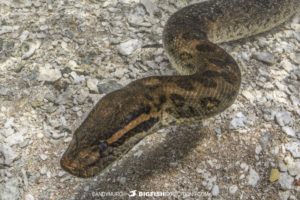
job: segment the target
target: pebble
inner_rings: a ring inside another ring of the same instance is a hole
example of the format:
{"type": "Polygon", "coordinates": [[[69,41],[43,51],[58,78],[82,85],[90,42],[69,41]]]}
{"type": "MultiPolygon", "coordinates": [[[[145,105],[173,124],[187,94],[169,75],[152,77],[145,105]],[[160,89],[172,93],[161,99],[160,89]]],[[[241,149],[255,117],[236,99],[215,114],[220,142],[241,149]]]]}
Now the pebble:
{"type": "Polygon", "coordinates": [[[21,170],[23,181],[25,188],[29,187],[28,186],[28,179],[26,171],[23,167],[21,170]]]}
{"type": "Polygon", "coordinates": [[[294,65],[287,59],[285,59],[281,61],[280,65],[288,72],[292,71],[294,67],[294,65]]]}
{"type": "Polygon", "coordinates": [[[48,171],[47,167],[44,165],[40,168],[40,172],[42,175],[46,175],[48,171]]]}
{"type": "Polygon", "coordinates": [[[28,43],[28,51],[27,51],[22,55],[22,59],[27,59],[31,57],[35,52],[36,50],[40,48],[41,44],[41,41],[37,40],[37,41],[33,43],[33,42],[28,43]]]}
{"type": "Polygon", "coordinates": [[[269,143],[271,138],[271,134],[269,133],[263,133],[259,141],[263,149],[266,149],[269,143]]]}
{"type": "Polygon", "coordinates": [[[285,111],[283,112],[277,112],[275,116],[275,119],[278,124],[283,127],[283,126],[290,125],[292,122],[292,114],[289,112],[285,111]]]}
{"type": "Polygon", "coordinates": [[[238,188],[238,186],[236,185],[231,185],[229,188],[229,193],[231,194],[235,194],[237,192],[238,188]]]}
{"type": "Polygon", "coordinates": [[[214,185],[212,189],[212,193],[211,191],[212,195],[213,196],[218,196],[220,192],[219,187],[218,185],[214,185]]]}
{"type": "Polygon", "coordinates": [[[68,67],[73,71],[80,72],[84,72],[84,69],[77,64],[76,61],[72,60],[71,60],[65,65],[68,67]]]}
{"type": "Polygon", "coordinates": [[[247,117],[241,112],[237,113],[231,121],[230,123],[230,127],[228,128],[233,129],[244,128],[246,125],[247,121],[247,117]]]}
{"type": "Polygon", "coordinates": [[[143,4],[143,5],[146,9],[147,11],[150,15],[151,16],[155,15],[154,14],[158,9],[156,5],[157,4],[155,4],[150,0],[141,0],[141,4],[143,4]]]}
{"type": "Polygon", "coordinates": [[[67,174],[66,173],[66,172],[61,170],[58,172],[58,177],[62,177],[67,174]]]}
{"type": "Polygon", "coordinates": [[[290,96],[290,98],[292,102],[293,105],[296,106],[300,106],[300,99],[294,96],[290,96]]]}
{"type": "Polygon", "coordinates": [[[98,79],[92,78],[88,79],[87,80],[87,86],[89,89],[91,91],[95,93],[98,93],[98,81],[99,83],[98,79]]]}
{"type": "Polygon", "coordinates": [[[124,185],[124,183],[125,185],[127,181],[126,177],[120,177],[119,180],[120,183],[124,185]]]}
{"type": "Polygon", "coordinates": [[[253,103],[255,99],[255,96],[253,95],[253,91],[249,92],[251,91],[245,90],[242,92],[242,95],[248,99],[251,103],[253,103]]]}
{"type": "Polygon", "coordinates": [[[34,198],[32,194],[26,194],[25,196],[25,200],[34,200],[34,198]]]}
{"type": "Polygon", "coordinates": [[[292,159],[289,159],[287,162],[287,159],[285,159],[286,165],[288,171],[291,176],[295,176],[300,175],[300,161],[298,160],[296,161],[292,159]]]}
{"type": "Polygon", "coordinates": [[[258,173],[252,168],[250,168],[249,174],[247,178],[248,181],[248,185],[252,185],[250,186],[255,187],[257,184],[260,178],[258,173]]]}
{"type": "Polygon", "coordinates": [[[27,39],[29,35],[29,31],[25,30],[24,30],[19,37],[21,43],[22,43],[27,39]]]}
{"type": "Polygon", "coordinates": [[[261,153],[262,149],[262,146],[261,145],[257,145],[255,149],[255,152],[257,155],[261,153]]]}
{"type": "Polygon", "coordinates": [[[270,182],[274,182],[278,180],[280,176],[280,173],[278,169],[272,169],[270,175],[269,180],[270,182]]]}
{"type": "Polygon", "coordinates": [[[272,65],[276,63],[276,62],[275,58],[273,54],[268,52],[257,52],[259,53],[255,53],[253,56],[256,60],[261,61],[267,64],[272,65]]]}
{"type": "Polygon", "coordinates": [[[6,144],[4,144],[0,143],[0,163],[7,164],[5,165],[10,165],[17,159],[18,155],[11,147],[6,144]]]}
{"type": "Polygon", "coordinates": [[[118,45],[117,48],[120,54],[125,56],[129,56],[130,55],[134,52],[139,48],[141,47],[141,42],[137,39],[132,39],[130,40],[129,40],[118,45]]]}
{"type": "Polygon", "coordinates": [[[280,159],[278,166],[279,164],[279,168],[280,172],[287,172],[287,167],[285,163],[281,160],[280,159]]]}
{"type": "Polygon", "coordinates": [[[45,154],[40,154],[40,158],[44,161],[48,159],[48,156],[45,154]]]}
{"type": "Polygon", "coordinates": [[[85,192],[88,192],[90,190],[90,186],[85,186],[84,189],[85,192]]]}
{"type": "Polygon", "coordinates": [[[15,25],[17,26],[10,26],[2,25],[0,28],[0,35],[7,33],[13,32],[18,30],[19,28],[19,26],[15,25]]]}
{"type": "Polygon", "coordinates": [[[85,76],[83,75],[79,75],[75,72],[73,70],[70,74],[73,79],[74,84],[78,84],[84,82],[85,80],[85,76]]]}
{"type": "Polygon", "coordinates": [[[20,198],[19,184],[19,180],[15,177],[13,177],[3,182],[0,183],[0,188],[1,200],[15,200],[20,198]]]}
{"type": "Polygon", "coordinates": [[[244,170],[244,171],[248,171],[249,169],[249,165],[245,164],[247,163],[242,162],[240,165],[240,168],[244,170]]]}
{"type": "Polygon", "coordinates": [[[294,130],[293,129],[293,128],[287,126],[283,126],[285,127],[282,127],[283,132],[285,132],[288,136],[295,137],[296,137],[296,134],[294,130]]]}
{"type": "Polygon", "coordinates": [[[21,132],[17,132],[11,135],[5,139],[6,145],[7,143],[10,147],[11,146],[22,143],[24,140],[24,138],[21,132]]]}
{"type": "Polygon", "coordinates": [[[14,134],[15,134],[15,129],[11,127],[7,127],[9,128],[5,128],[1,130],[0,128],[0,134],[7,138],[8,137],[14,134]]]}
{"type": "Polygon", "coordinates": [[[0,96],[7,96],[9,93],[9,89],[4,86],[0,85],[0,96]]]}
{"type": "Polygon", "coordinates": [[[282,189],[292,189],[293,187],[294,178],[287,173],[283,172],[285,173],[282,173],[280,174],[279,183],[282,189]]]}
{"type": "Polygon", "coordinates": [[[109,81],[104,83],[98,84],[98,89],[101,94],[102,94],[105,93],[103,94],[109,93],[113,91],[122,88],[120,87],[124,87],[122,85],[117,82],[113,80],[111,80],[109,81]]]}
{"type": "Polygon", "coordinates": [[[295,53],[291,55],[291,59],[296,63],[299,65],[300,63],[300,53],[295,53]]]}
{"type": "Polygon", "coordinates": [[[144,21],[146,13],[145,9],[141,6],[138,6],[130,12],[128,16],[128,21],[130,25],[136,27],[140,26],[144,26],[145,22],[144,21]]]}
{"type": "Polygon", "coordinates": [[[296,142],[290,142],[285,144],[285,148],[291,153],[294,158],[300,158],[300,141],[296,142]]]}
{"type": "Polygon", "coordinates": [[[54,82],[61,78],[62,76],[61,71],[59,69],[53,68],[50,64],[46,64],[44,67],[40,67],[39,70],[38,80],[43,81],[50,82],[54,82]]]}
{"type": "Polygon", "coordinates": [[[284,192],[280,191],[279,194],[280,200],[289,200],[290,194],[291,196],[290,191],[282,191],[284,192]]]}

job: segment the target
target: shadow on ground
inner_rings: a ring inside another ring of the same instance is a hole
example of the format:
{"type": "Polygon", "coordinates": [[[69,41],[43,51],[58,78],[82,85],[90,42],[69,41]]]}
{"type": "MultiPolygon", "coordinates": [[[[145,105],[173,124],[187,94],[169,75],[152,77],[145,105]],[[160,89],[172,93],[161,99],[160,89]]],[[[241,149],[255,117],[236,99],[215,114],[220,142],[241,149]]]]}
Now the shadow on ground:
{"type": "Polygon", "coordinates": [[[129,198],[127,194],[122,197],[107,197],[95,196],[95,193],[106,192],[120,192],[128,193],[133,190],[139,190],[143,186],[147,185],[151,177],[158,176],[158,177],[165,173],[167,173],[173,168],[170,164],[180,160],[192,151],[196,146],[201,144],[204,140],[208,138],[208,133],[209,131],[200,127],[183,126],[177,128],[173,127],[169,133],[165,134],[159,133],[159,132],[147,137],[141,142],[146,145],[139,144],[118,162],[118,165],[114,167],[114,171],[111,170],[100,176],[96,182],[92,180],[90,184],[85,186],[79,190],[75,198],[76,200],[91,199],[127,199],[129,198]],[[134,155],[141,150],[144,153],[139,157],[134,155]],[[83,189],[89,186],[89,191],[87,192],[83,189]]]}

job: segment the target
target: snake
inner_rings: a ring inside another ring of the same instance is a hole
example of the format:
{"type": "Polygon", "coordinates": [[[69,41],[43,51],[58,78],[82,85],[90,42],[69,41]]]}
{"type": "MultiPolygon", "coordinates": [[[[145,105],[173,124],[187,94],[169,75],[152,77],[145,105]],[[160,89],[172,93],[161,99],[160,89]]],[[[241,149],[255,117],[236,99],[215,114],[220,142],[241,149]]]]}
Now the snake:
{"type": "Polygon", "coordinates": [[[290,19],[300,8],[300,0],[211,0],[189,5],[180,9],[170,16],[165,25],[162,35],[163,47],[171,64],[179,74],[175,75],[150,76],[136,80],[119,89],[107,94],[98,101],[75,131],[67,149],[63,154],[60,161],[62,169],[77,177],[85,178],[92,177],[102,172],[123,156],[146,136],[174,122],[178,124],[185,123],[195,123],[218,114],[222,112],[233,104],[239,93],[241,82],[241,72],[236,60],[219,45],[223,43],[244,38],[268,31],[290,19]]]}

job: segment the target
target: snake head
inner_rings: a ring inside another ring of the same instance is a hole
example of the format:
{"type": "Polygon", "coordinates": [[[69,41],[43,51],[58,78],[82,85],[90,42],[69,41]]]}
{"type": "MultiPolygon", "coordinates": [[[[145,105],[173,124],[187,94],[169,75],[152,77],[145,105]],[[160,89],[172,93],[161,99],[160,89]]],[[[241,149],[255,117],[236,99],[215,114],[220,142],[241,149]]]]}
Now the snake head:
{"type": "Polygon", "coordinates": [[[145,98],[142,94],[137,95],[135,88],[131,83],[130,87],[126,87],[108,94],[101,99],[94,107],[80,126],[75,131],[68,148],[63,155],[60,162],[63,169],[72,174],[79,177],[91,177],[103,170],[131,148],[142,138],[136,137],[150,128],[159,120],[153,117],[150,112],[151,108],[145,98]]]}

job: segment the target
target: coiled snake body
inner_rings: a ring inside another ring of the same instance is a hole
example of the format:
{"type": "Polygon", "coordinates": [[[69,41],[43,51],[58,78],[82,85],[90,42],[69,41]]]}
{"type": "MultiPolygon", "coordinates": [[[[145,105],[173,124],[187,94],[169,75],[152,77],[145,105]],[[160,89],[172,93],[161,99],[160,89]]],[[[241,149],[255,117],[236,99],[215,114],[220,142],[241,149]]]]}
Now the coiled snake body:
{"type": "Polygon", "coordinates": [[[241,75],[238,65],[232,57],[216,44],[249,36],[269,30],[290,18],[300,6],[300,0],[212,0],[206,2],[190,5],[173,14],[165,25],[163,36],[164,47],[171,63],[182,75],[172,76],[153,76],[137,80],[120,89],[106,95],[97,103],[88,116],[74,133],[73,138],[67,150],[62,156],[61,163],[62,168],[74,175],[81,177],[89,177],[97,174],[125,153],[156,127],[163,123],[167,123],[173,120],[180,121],[205,119],[223,111],[233,103],[239,91],[241,80],[241,75]]]}

